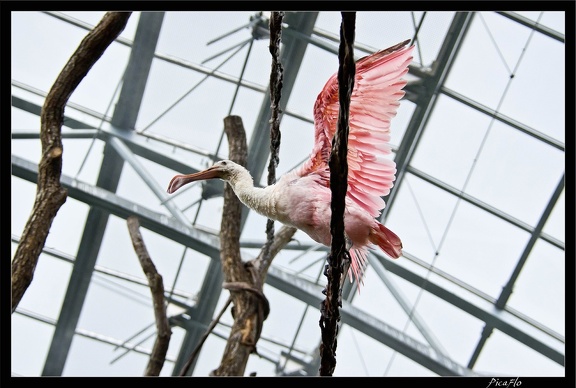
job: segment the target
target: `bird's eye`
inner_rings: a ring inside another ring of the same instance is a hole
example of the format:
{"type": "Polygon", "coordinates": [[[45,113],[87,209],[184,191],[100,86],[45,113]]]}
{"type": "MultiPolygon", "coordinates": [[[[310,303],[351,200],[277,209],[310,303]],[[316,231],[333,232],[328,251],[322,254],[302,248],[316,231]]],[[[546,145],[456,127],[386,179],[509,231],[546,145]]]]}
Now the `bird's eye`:
{"type": "Polygon", "coordinates": [[[228,165],[227,164],[227,162],[225,161],[223,161],[220,163],[224,166],[228,165]]]}

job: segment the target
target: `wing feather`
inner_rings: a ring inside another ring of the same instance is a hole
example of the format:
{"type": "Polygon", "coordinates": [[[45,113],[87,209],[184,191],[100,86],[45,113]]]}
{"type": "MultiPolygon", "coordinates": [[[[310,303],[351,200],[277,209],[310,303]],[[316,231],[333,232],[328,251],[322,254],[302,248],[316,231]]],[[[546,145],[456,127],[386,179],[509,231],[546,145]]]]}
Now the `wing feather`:
{"type": "MultiPolygon", "coordinates": [[[[408,72],[408,66],[412,60],[412,51],[415,46],[408,46],[409,40],[360,59],[356,64],[356,72],[354,88],[351,97],[349,121],[348,156],[348,196],[375,217],[379,215],[385,204],[381,197],[387,195],[393,186],[396,170],[394,161],[382,157],[391,153],[390,142],[390,121],[396,114],[400,100],[404,95],[403,89],[407,82],[401,78],[408,72]]],[[[318,96],[314,106],[315,142],[310,158],[296,170],[297,175],[302,176],[319,171],[325,179],[329,179],[328,166],[332,141],[337,128],[339,109],[337,74],[334,73],[318,96]]]]}

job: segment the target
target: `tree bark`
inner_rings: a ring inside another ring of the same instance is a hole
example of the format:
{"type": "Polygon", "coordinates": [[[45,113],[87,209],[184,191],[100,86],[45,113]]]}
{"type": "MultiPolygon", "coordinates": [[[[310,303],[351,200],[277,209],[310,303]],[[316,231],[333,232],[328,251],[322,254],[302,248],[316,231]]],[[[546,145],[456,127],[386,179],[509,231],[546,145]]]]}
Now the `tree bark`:
{"type": "MultiPolygon", "coordinates": [[[[256,351],[256,344],[260,336],[263,323],[267,316],[269,309],[267,301],[262,292],[258,275],[252,266],[245,265],[241,259],[239,243],[242,205],[229,185],[225,185],[223,215],[220,234],[221,248],[221,259],[225,280],[224,287],[230,290],[233,303],[232,312],[234,321],[223,355],[220,366],[210,373],[214,376],[243,376],[249,356],[256,351]]],[[[231,160],[245,167],[247,158],[247,147],[245,133],[241,118],[237,116],[229,116],[224,119],[224,129],[227,135],[229,143],[229,156],[231,160]]]]}
{"type": "Polygon", "coordinates": [[[164,364],[166,357],[172,332],[166,313],[166,302],[164,294],[163,278],[158,272],[149,255],[141,234],[139,230],[139,223],[138,218],[134,216],[129,216],[127,220],[128,227],[134,248],[142,268],[148,280],[152,296],[153,306],[157,331],[157,337],[145,371],[145,376],[159,376],[164,364]]]}

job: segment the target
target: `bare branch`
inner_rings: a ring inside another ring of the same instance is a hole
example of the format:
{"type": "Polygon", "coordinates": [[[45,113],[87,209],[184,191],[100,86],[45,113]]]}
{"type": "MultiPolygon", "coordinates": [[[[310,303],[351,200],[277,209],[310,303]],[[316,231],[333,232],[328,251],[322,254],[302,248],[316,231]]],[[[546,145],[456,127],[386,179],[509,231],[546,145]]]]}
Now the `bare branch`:
{"type": "Polygon", "coordinates": [[[36,197],[31,214],[24,229],[12,263],[12,313],[14,312],[28,287],[32,281],[37,263],[53,221],[58,211],[67,199],[67,191],[60,184],[63,148],[61,134],[65,106],[70,96],[94,64],[125,27],[132,12],[108,12],[94,29],[87,34],[62,70],[49,92],[44,103],[41,114],[41,128],[40,137],[42,145],[42,155],[39,165],[36,197]]]}
{"type": "Polygon", "coordinates": [[[258,257],[253,260],[254,266],[257,267],[262,277],[261,281],[264,283],[266,278],[269,267],[273,259],[281,249],[291,241],[294,234],[296,233],[297,229],[293,227],[286,226],[284,225],[274,236],[273,242],[270,246],[269,253],[269,260],[263,260],[265,253],[264,248],[258,256],[258,257]]]}
{"type": "Polygon", "coordinates": [[[156,268],[149,255],[139,229],[139,223],[137,217],[133,216],[128,216],[127,221],[128,227],[134,248],[140,262],[142,268],[148,280],[152,296],[157,333],[157,337],[145,372],[145,376],[159,376],[166,358],[172,331],[166,313],[166,301],[164,295],[164,289],[162,276],[157,272],[156,268]]]}

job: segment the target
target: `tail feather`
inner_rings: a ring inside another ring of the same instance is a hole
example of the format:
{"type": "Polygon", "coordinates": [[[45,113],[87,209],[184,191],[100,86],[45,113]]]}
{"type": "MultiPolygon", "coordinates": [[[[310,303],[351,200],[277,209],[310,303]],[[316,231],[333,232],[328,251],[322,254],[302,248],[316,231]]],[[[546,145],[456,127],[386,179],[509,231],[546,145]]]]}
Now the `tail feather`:
{"type": "Polygon", "coordinates": [[[377,245],[388,255],[392,258],[399,258],[402,254],[402,243],[399,237],[389,229],[382,224],[378,223],[378,229],[372,230],[376,233],[371,234],[370,239],[371,242],[377,245]]]}
{"type": "MultiPolygon", "coordinates": [[[[388,255],[393,258],[399,258],[402,254],[402,243],[399,237],[389,229],[378,222],[378,229],[373,229],[373,232],[370,236],[370,242],[378,246],[388,255]]],[[[351,283],[355,280],[357,285],[358,290],[360,290],[360,286],[363,285],[363,278],[368,264],[367,255],[368,251],[364,248],[356,248],[352,247],[349,251],[351,260],[347,268],[344,268],[351,283]]],[[[344,275],[341,280],[341,287],[345,279],[344,275]]]]}
{"type": "MultiPolygon", "coordinates": [[[[360,286],[363,285],[363,279],[366,268],[368,264],[367,257],[367,252],[364,248],[358,249],[353,248],[349,250],[351,260],[349,264],[349,268],[347,269],[348,277],[351,284],[355,280],[357,285],[357,289],[360,290],[360,286]]],[[[341,281],[341,288],[343,285],[346,277],[344,275],[341,281]]]]}

